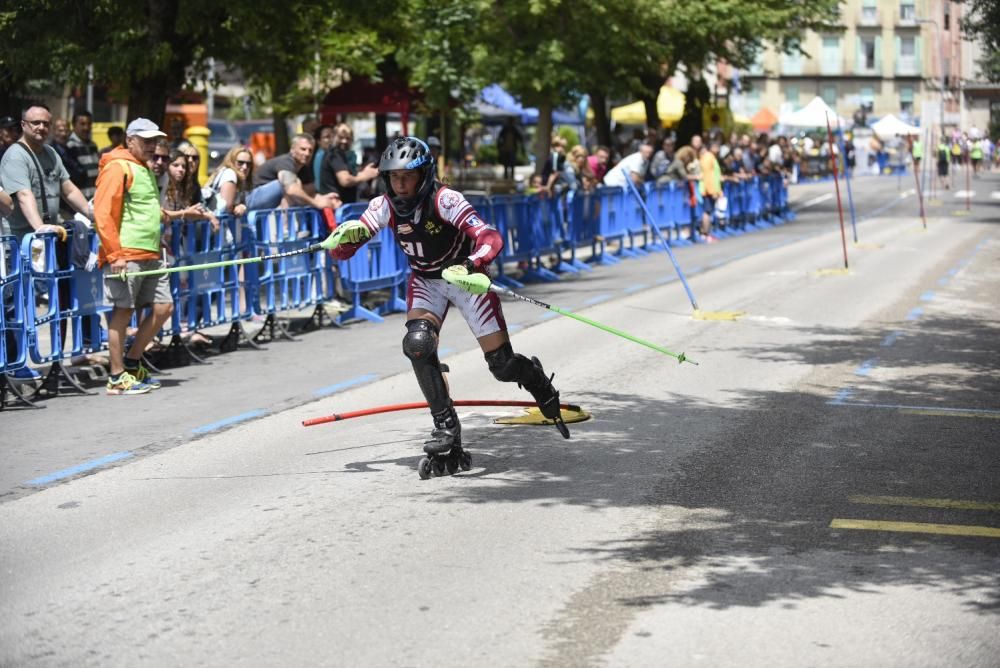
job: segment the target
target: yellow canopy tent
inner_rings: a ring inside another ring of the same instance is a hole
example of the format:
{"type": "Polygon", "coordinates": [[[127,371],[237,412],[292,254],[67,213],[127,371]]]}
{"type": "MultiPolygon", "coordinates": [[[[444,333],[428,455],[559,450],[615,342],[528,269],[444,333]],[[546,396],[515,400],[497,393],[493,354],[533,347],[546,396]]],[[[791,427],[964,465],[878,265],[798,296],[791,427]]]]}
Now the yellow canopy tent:
{"type": "MultiPolygon", "coordinates": [[[[683,116],[684,108],[684,94],[673,87],[662,86],[657,99],[657,109],[663,127],[669,127],[676,123],[683,116]]],[[[617,123],[629,125],[645,125],[647,120],[643,101],[637,101],[611,110],[611,119],[617,123]]]]}

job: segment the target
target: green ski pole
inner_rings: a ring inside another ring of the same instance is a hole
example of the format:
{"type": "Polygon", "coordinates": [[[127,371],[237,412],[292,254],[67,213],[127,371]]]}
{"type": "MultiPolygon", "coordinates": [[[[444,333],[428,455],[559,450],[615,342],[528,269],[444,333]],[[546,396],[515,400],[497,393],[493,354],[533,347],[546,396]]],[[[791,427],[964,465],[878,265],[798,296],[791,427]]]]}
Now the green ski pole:
{"type": "Polygon", "coordinates": [[[167,268],[134,272],[121,272],[109,275],[124,281],[130,277],[141,277],[183,272],[188,272],[221,267],[240,265],[279,259],[324,250],[323,245],[317,243],[304,248],[268,255],[193,265],[186,265],[167,268]]]}
{"type": "Polygon", "coordinates": [[[684,353],[677,353],[617,329],[572,312],[520,294],[491,282],[487,275],[480,273],[467,273],[466,268],[458,265],[447,269],[442,272],[442,276],[445,280],[462,288],[474,294],[483,294],[490,291],[532,304],[579,321],[609,333],[634,342],[661,353],[676,358],[680,363],[687,362],[698,366],[698,363],[688,359],[684,353]]]}

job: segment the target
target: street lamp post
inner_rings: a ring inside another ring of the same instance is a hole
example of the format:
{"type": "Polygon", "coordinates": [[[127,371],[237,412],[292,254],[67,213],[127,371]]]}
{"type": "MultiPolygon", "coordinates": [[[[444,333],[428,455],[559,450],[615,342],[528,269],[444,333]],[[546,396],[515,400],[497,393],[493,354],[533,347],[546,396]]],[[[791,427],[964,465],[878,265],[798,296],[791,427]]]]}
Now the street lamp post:
{"type": "MultiPolygon", "coordinates": [[[[934,28],[935,35],[937,39],[938,43],[940,75],[940,84],[939,130],[941,134],[941,141],[944,137],[944,114],[945,92],[945,74],[944,45],[939,26],[936,19],[928,18],[915,18],[917,24],[931,24],[934,28]]],[[[936,160],[936,154],[937,148],[928,146],[928,155],[934,155],[936,160]]]]}

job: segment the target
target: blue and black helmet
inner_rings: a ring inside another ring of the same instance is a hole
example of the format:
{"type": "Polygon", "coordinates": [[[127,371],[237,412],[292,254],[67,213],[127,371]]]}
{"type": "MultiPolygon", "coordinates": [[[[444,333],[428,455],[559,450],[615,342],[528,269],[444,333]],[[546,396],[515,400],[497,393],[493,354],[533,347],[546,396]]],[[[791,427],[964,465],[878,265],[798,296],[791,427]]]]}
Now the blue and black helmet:
{"type": "Polygon", "coordinates": [[[436,164],[429,147],[425,142],[415,137],[401,137],[392,141],[382,154],[378,168],[388,196],[389,203],[397,215],[410,216],[417,209],[433,188],[436,176],[436,164]],[[390,172],[396,170],[417,170],[422,174],[416,194],[407,198],[399,197],[392,188],[390,181],[390,172]]]}

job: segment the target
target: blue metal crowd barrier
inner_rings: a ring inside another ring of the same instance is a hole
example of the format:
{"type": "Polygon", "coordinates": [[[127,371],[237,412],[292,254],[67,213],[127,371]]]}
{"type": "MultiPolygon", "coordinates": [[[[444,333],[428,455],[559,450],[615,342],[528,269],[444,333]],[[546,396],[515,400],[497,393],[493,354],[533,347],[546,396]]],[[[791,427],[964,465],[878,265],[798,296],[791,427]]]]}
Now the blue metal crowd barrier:
{"type": "MultiPolygon", "coordinates": [[[[238,267],[227,266],[170,274],[171,292],[175,306],[168,335],[179,335],[184,331],[191,331],[250,318],[249,298],[241,299],[241,284],[238,267]]],[[[207,220],[174,220],[170,225],[167,242],[170,247],[174,265],[178,267],[221,262],[236,259],[247,249],[246,234],[240,233],[241,243],[236,244],[232,218],[221,219],[219,230],[213,230],[207,220]]]]}
{"type": "Polygon", "coordinates": [[[19,245],[13,235],[0,236],[0,301],[2,305],[0,312],[0,354],[0,373],[6,374],[19,370],[26,365],[28,357],[28,329],[30,320],[27,314],[25,262],[21,254],[19,245]]]}
{"type": "MultiPolygon", "coordinates": [[[[22,261],[26,262],[27,290],[25,294],[25,307],[30,314],[34,309],[35,295],[46,294],[48,299],[45,312],[26,318],[28,338],[28,352],[33,362],[40,364],[60,361],[65,358],[99,350],[101,346],[99,318],[89,319],[90,331],[84,332],[84,316],[98,316],[112,309],[104,303],[104,279],[101,270],[86,271],[67,262],[65,267],[59,267],[57,259],[57,237],[54,233],[27,234],[21,241],[22,261]],[[32,245],[37,242],[42,243],[37,270],[28,260],[32,255],[32,245]],[[44,326],[48,326],[48,346],[44,345],[38,331],[44,326]],[[65,343],[63,330],[70,335],[69,347],[65,343]],[[64,299],[67,294],[69,299],[65,304],[64,299]]],[[[88,230],[88,246],[91,252],[97,252],[97,237],[93,230],[88,230]]],[[[69,228],[67,244],[72,243],[73,230],[69,228]]]]}
{"type": "MultiPolygon", "coordinates": [[[[382,323],[384,314],[407,311],[404,286],[410,271],[406,257],[395,241],[392,230],[384,229],[374,238],[359,249],[350,259],[337,262],[341,287],[351,295],[351,306],[336,318],[340,323],[356,319],[361,319],[382,323]],[[363,294],[376,290],[389,290],[388,298],[374,310],[362,305],[363,294]]],[[[366,202],[345,205],[339,208],[337,214],[338,224],[358,219],[368,206],[366,202]]]]}
{"type": "MultiPolygon", "coordinates": [[[[333,284],[325,254],[309,253],[253,265],[256,271],[247,271],[247,282],[255,298],[250,301],[255,314],[265,315],[317,305],[333,298],[333,284]]],[[[280,253],[301,249],[326,237],[326,226],[319,211],[311,208],[292,208],[250,212],[247,217],[248,226],[252,231],[251,254],[256,255],[280,253]]]]}

